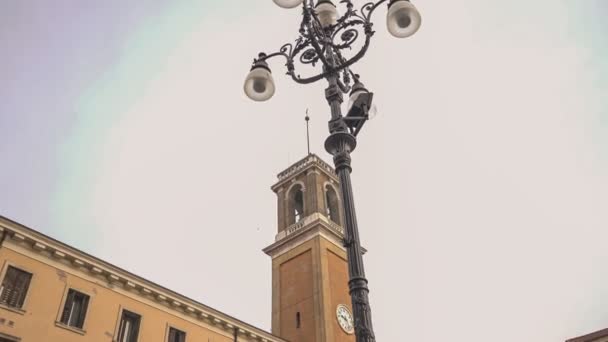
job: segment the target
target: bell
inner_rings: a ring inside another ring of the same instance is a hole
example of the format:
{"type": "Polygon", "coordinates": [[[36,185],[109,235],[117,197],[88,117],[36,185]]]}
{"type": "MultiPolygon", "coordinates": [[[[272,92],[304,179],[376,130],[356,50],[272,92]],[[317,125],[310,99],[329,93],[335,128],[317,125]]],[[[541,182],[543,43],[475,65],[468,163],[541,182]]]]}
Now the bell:
{"type": "Polygon", "coordinates": [[[387,27],[389,32],[394,36],[400,38],[408,37],[417,32],[421,25],[421,18],[420,14],[414,5],[408,0],[392,0],[389,5],[389,9],[387,15],[387,27]]]}

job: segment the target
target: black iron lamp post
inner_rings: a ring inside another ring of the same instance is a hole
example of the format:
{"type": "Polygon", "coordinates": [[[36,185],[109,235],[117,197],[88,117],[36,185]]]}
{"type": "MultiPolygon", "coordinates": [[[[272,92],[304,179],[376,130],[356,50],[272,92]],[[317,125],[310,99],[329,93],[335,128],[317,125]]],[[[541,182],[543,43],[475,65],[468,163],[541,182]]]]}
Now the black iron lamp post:
{"type": "Polygon", "coordinates": [[[294,42],[283,45],[278,52],[269,54],[261,53],[254,61],[250,72],[245,81],[244,90],[248,97],[256,101],[264,101],[270,99],[274,93],[275,87],[267,60],[273,57],[282,56],[286,61],[287,74],[297,83],[307,84],[326,79],[329,84],[324,93],[330,107],[329,136],[325,142],[325,148],[333,156],[335,168],[340,182],[344,211],[345,234],[344,243],[347,250],[349,273],[349,287],[352,303],[356,342],[375,342],[368,296],[368,282],[365,275],[354,204],[350,174],[352,170],[350,153],[356,148],[356,137],[365,122],[369,119],[372,106],[373,94],[366,89],[360,81],[359,76],[352,71],[352,66],[364,56],[369,47],[371,39],[374,34],[371,18],[375,10],[383,3],[389,3],[386,22],[388,31],[395,37],[402,38],[411,36],[419,29],[421,22],[420,14],[409,0],[378,0],[366,4],[356,11],[351,0],[340,0],[345,13],[339,16],[337,6],[331,0],[273,0],[279,7],[292,8],[302,5],[302,20],[299,31],[300,36],[294,42]],[[303,77],[296,73],[295,64],[297,59],[300,64],[314,67],[319,63],[321,67],[313,76],[303,77]],[[350,98],[346,115],[342,115],[343,94],[349,94],[350,98]],[[364,39],[358,47],[356,43],[360,37],[364,39]]]}

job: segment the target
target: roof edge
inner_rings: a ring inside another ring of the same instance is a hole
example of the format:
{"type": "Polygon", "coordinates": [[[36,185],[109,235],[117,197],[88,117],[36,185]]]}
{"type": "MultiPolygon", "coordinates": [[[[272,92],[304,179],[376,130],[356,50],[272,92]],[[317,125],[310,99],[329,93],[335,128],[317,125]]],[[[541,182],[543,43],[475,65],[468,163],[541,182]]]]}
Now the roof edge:
{"type": "Polygon", "coordinates": [[[596,341],[596,340],[601,338],[608,337],[608,328],[607,328],[589,334],[566,340],[566,342],[591,342],[596,341]]]}
{"type": "Polygon", "coordinates": [[[335,171],[333,167],[317,155],[312,153],[310,153],[281,172],[277,175],[278,181],[270,188],[275,191],[280,188],[282,184],[283,184],[294,176],[311,168],[315,167],[320,170],[324,173],[330,178],[337,182],[339,181],[335,171]]]}

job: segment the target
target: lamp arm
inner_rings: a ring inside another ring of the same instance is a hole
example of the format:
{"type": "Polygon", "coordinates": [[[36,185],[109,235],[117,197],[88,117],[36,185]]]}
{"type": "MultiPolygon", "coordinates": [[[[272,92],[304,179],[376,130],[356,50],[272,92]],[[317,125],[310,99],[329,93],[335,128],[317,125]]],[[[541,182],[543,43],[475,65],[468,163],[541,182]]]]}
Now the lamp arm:
{"type": "Polygon", "coordinates": [[[377,3],[371,2],[367,3],[361,7],[361,13],[367,22],[370,23],[371,17],[378,6],[387,1],[385,0],[380,0],[376,2],[377,3]]]}
{"type": "MultiPolygon", "coordinates": [[[[345,69],[354,76],[349,67],[361,59],[366,53],[370,45],[371,38],[374,33],[372,29],[371,17],[376,9],[388,0],[381,0],[364,4],[359,11],[353,10],[352,0],[342,0],[341,3],[345,3],[348,11],[341,17],[333,28],[331,37],[326,37],[326,31],[318,29],[321,25],[318,17],[314,9],[314,0],[304,0],[302,5],[303,19],[300,28],[301,37],[296,41],[295,45],[290,43],[283,45],[279,51],[267,55],[258,61],[264,61],[273,57],[282,56],[286,59],[287,74],[298,84],[308,84],[313,83],[345,69]],[[355,41],[356,35],[347,42],[339,45],[332,43],[337,33],[350,26],[363,25],[365,34],[365,41],[362,47],[354,56],[347,60],[340,53],[341,49],[349,47],[355,41]],[[322,62],[324,67],[322,72],[314,76],[302,78],[295,71],[294,58],[307,46],[312,46],[317,59],[322,62]],[[348,18],[357,18],[349,21],[348,18]]],[[[341,91],[345,93],[350,91],[350,85],[339,80],[338,85],[341,91]]]]}
{"type": "Polygon", "coordinates": [[[298,75],[296,76],[294,72],[290,74],[293,80],[298,83],[301,84],[308,84],[313,83],[322,79],[329,75],[330,74],[325,72],[311,77],[306,78],[302,78],[298,75]]]}
{"type": "Polygon", "coordinates": [[[284,57],[286,61],[287,73],[296,82],[302,84],[309,84],[325,78],[330,72],[324,72],[314,76],[305,78],[301,77],[295,73],[295,68],[293,60],[293,54],[298,52],[293,49],[293,45],[289,43],[284,45],[279,51],[274,53],[268,54],[261,58],[254,59],[254,63],[262,61],[266,61],[272,58],[280,56],[284,57]]]}

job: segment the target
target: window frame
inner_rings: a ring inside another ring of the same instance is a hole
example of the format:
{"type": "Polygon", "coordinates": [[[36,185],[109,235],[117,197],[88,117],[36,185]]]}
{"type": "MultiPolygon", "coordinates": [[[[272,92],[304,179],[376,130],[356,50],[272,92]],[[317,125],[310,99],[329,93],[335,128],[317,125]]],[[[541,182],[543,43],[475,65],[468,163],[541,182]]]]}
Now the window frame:
{"type": "Polygon", "coordinates": [[[6,260],[2,268],[0,275],[0,288],[3,283],[9,268],[9,266],[27,273],[31,274],[30,282],[26,291],[22,306],[20,307],[14,307],[7,305],[3,303],[0,303],[0,308],[23,315],[27,312],[28,305],[30,300],[31,294],[36,278],[35,273],[28,267],[24,267],[23,265],[7,260],[6,260]]]}
{"type": "Polygon", "coordinates": [[[165,337],[164,341],[168,342],[172,342],[170,341],[169,341],[171,329],[173,329],[184,333],[184,341],[187,341],[187,337],[188,335],[185,329],[182,329],[175,326],[176,325],[167,324],[166,326],[166,330],[165,337]]]}
{"type": "Polygon", "coordinates": [[[119,307],[117,319],[115,327],[114,337],[113,341],[122,342],[119,339],[120,330],[123,314],[125,311],[132,314],[138,315],[139,317],[138,333],[136,338],[135,341],[136,342],[140,341],[140,338],[144,320],[143,315],[139,314],[136,310],[132,310],[131,308],[127,307],[121,306],[119,307]]]}
{"type": "Polygon", "coordinates": [[[69,285],[66,285],[64,292],[58,312],[56,320],[56,325],[66,328],[69,330],[74,330],[80,333],[85,333],[88,321],[88,317],[92,303],[93,297],[91,294],[86,291],[83,291],[81,288],[69,285]],[[82,328],[72,326],[62,322],[63,314],[69,295],[70,290],[80,293],[84,295],[88,296],[88,303],[84,315],[82,328]]]}
{"type": "Polygon", "coordinates": [[[16,336],[9,335],[5,333],[0,332],[0,338],[1,338],[8,341],[13,342],[18,342],[22,340],[20,337],[16,337],[16,336]]]}

